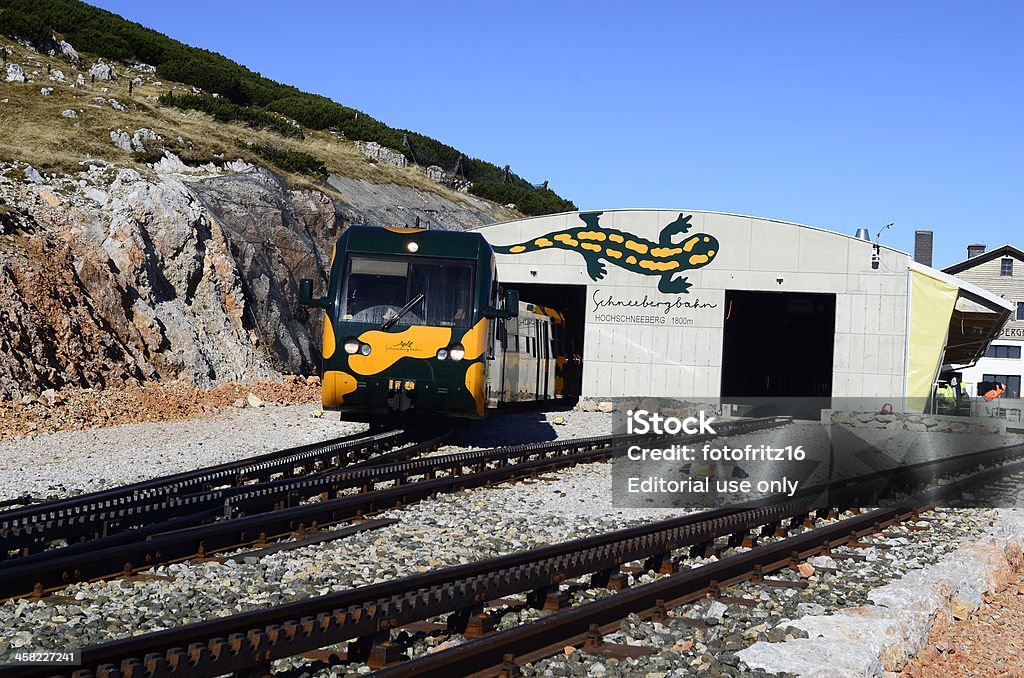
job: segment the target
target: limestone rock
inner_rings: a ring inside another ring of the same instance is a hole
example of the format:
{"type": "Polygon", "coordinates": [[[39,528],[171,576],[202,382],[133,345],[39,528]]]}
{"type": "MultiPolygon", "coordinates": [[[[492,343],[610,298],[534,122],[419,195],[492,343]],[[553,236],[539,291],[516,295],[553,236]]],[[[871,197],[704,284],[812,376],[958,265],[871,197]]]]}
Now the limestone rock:
{"type": "Polygon", "coordinates": [[[835,615],[820,615],[806,616],[790,623],[808,632],[808,639],[827,639],[868,648],[873,655],[879,657],[885,671],[899,671],[913,655],[927,643],[929,625],[927,615],[901,610],[872,606],[843,609],[835,615]]]}
{"type": "Polygon", "coordinates": [[[20,82],[25,83],[27,79],[24,71],[20,65],[16,63],[8,63],[6,73],[6,82],[20,82]]]}
{"type": "Polygon", "coordinates": [[[144,142],[148,141],[151,142],[160,141],[164,138],[151,129],[145,128],[137,129],[131,138],[131,146],[134,151],[143,151],[147,149],[144,142]]]}
{"type": "Polygon", "coordinates": [[[35,168],[30,165],[25,168],[24,173],[25,178],[29,181],[36,184],[43,184],[44,182],[43,178],[35,168]]]}
{"type": "Polygon", "coordinates": [[[79,117],[77,112],[73,109],[65,109],[61,114],[64,118],[76,119],[79,117]]]}
{"type": "Polygon", "coordinates": [[[355,143],[361,152],[369,158],[391,165],[404,168],[409,163],[403,154],[383,146],[376,142],[370,142],[356,141],[355,143]]]}
{"type": "Polygon", "coordinates": [[[41,88],[40,93],[43,96],[48,96],[53,93],[54,89],[53,87],[45,87],[41,88]]]}
{"type": "Polygon", "coordinates": [[[76,63],[80,60],[80,56],[70,43],[60,39],[58,46],[61,52],[67,58],[74,63],[76,63]]]}
{"type": "Polygon", "coordinates": [[[49,76],[49,80],[56,82],[65,82],[66,78],[62,71],[58,69],[53,69],[49,76]]]}
{"type": "Polygon", "coordinates": [[[760,668],[770,673],[786,672],[806,677],[823,678],[846,678],[850,676],[873,677],[881,678],[883,674],[882,662],[866,648],[839,640],[820,638],[802,638],[779,643],[758,642],[736,653],[742,661],[752,668],[760,668]]]}
{"type": "Polygon", "coordinates": [[[246,399],[247,404],[251,407],[256,408],[264,407],[265,403],[258,397],[254,394],[250,392],[247,396],[246,399]]]}
{"type": "Polygon", "coordinates": [[[107,64],[104,61],[100,60],[90,68],[88,72],[90,76],[94,76],[96,80],[109,81],[113,79],[114,74],[111,66],[107,64]]]}
{"type": "Polygon", "coordinates": [[[133,148],[132,149],[131,137],[125,132],[121,130],[110,131],[110,137],[115,146],[117,146],[126,152],[132,152],[133,148]]]}
{"type": "MultiPolygon", "coordinates": [[[[313,278],[318,289],[326,288],[325,265],[339,233],[350,223],[406,223],[417,216],[433,226],[462,229],[490,223],[504,215],[498,209],[471,196],[458,203],[422,190],[332,176],[328,182],[346,200],[335,202],[317,190],[291,189],[270,171],[238,163],[230,172],[162,173],[144,178],[139,172],[99,160],[84,160],[78,176],[43,176],[24,165],[5,165],[0,173],[0,200],[15,210],[19,229],[38,234],[0,250],[0,308],[4,309],[8,340],[0,340],[0,394],[38,393],[67,384],[86,387],[163,378],[190,380],[203,387],[234,380],[272,379],[281,372],[311,375],[319,370],[321,316],[296,304],[299,278],[313,278]],[[26,180],[40,187],[25,191],[26,180]]],[[[136,136],[149,149],[149,131],[111,130],[110,141],[128,153],[136,136]]]]}

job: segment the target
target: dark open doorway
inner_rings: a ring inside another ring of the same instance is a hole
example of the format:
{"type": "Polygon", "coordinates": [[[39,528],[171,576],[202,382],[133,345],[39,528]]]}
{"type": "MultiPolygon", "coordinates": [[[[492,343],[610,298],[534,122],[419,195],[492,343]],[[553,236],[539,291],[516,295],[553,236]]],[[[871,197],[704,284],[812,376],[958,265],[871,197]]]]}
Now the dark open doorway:
{"type": "Polygon", "coordinates": [[[750,408],[747,413],[754,415],[789,414],[802,418],[819,418],[821,409],[831,407],[836,298],[834,294],[726,291],[721,394],[724,402],[747,404],[750,408]]]}
{"type": "Polygon", "coordinates": [[[521,301],[555,309],[562,313],[565,318],[564,350],[567,359],[563,368],[564,394],[569,397],[578,397],[581,393],[586,301],[586,285],[576,285],[510,283],[502,283],[503,289],[518,290],[521,301]]]}

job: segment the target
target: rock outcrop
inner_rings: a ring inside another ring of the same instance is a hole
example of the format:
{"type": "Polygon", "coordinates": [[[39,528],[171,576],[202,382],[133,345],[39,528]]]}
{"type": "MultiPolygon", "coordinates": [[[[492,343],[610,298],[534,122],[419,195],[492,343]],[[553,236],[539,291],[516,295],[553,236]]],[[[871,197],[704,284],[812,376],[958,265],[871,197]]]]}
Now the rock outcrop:
{"type": "MultiPolygon", "coordinates": [[[[325,288],[330,252],[337,237],[350,223],[415,224],[440,228],[466,228],[495,221],[495,205],[468,197],[461,203],[424,190],[334,176],[327,183],[345,199],[335,202],[317,189],[290,190],[276,174],[238,162],[197,175],[174,171],[186,167],[176,158],[159,162],[148,175],[101,161],[85,161],[78,176],[44,176],[23,164],[0,165],[0,398],[15,398],[66,385],[97,386],[175,377],[204,386],[231,381],[275,378],[281,373],[315,373],[319,366],[321,316],[297,305],[298,279],[312,277],[319,292],[325,288]]],[[[118,132],[115,140],[141,146],[148,134],[118,132]]]]}
{"type": "Polygon", "coordinates": [[[26,76],[22,67],[16,63],[8,63],[6,69],[6,74],[5,78],[6,82],[26,82],[26,76]]]}

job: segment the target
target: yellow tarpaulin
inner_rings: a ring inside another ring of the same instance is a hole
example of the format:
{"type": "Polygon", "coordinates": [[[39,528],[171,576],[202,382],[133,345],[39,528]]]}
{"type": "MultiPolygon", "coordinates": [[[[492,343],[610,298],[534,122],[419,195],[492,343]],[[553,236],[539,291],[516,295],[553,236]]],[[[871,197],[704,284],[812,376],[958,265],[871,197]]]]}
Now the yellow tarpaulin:
{"type": "Polygon", "coordinates": [[[915,270],[911,270],[910,317],[907,384],[907,402],[922,405],[931,394],[933,382],[940,365],[951,318],[958,294],[958,286],[937,279],[915,270]]]}

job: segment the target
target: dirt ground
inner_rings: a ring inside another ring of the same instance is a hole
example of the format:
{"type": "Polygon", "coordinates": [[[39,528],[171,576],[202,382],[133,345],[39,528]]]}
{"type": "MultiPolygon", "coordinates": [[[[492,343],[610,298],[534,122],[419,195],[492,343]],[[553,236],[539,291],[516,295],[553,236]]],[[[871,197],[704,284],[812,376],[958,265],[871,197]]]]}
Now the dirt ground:
{"type": "Polygon", "coordinates": [[[900,674],[905,678],[958,678],[975,677],[1024,678],[1024,572],[1017,572],[1008,585],[998,592],[986,595],[981,607],[968,619],[956,623],[931,639],[929,646],[920,652],[900,674]]]}
{"type": "Polygon", "coordinates": [[[251,406],[250,394],[263,403],[279,405],[292,405],[319,401],[320,386],[318,377],[306,378],[290,375],[282,382],[230,383],[206,390],[187,383],[157,384],[98,390],[73,388],[45,392],[30,401],[0,401],[0,441],[38,433],[85,429],[113,425],[146,422],[173,421],[213,415],[228,408],[251,406]]]}

